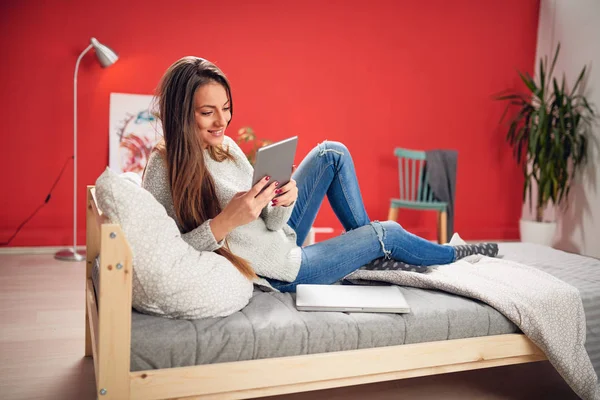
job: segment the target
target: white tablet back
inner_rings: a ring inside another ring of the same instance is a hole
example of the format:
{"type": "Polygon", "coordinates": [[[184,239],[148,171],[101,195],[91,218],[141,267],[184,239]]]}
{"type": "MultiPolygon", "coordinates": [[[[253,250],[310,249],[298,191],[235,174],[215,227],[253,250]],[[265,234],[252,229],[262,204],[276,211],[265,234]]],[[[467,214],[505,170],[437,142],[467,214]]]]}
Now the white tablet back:
{"type": "Polygon", "coordinates": [[[295,136],[279,142],[277,142],[261,148],[257,151],[252,183],[252,187],[261,179],[267,175],[271,177],[270,182],[279,182],[279,186],[282,186],[291,180],[292,168],[294,161],[298,138],[295,136]]]}

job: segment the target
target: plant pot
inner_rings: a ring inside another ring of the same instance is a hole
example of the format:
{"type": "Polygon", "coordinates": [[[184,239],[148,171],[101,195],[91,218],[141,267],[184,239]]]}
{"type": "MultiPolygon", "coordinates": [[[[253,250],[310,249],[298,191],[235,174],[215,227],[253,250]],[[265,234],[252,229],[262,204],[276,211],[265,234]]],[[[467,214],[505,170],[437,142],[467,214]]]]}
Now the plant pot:
{"type": "Polygon", "coordinates": [[[554,238],[557,227],[557,222],[540,222],[520,219],[520,236],[522,242],[533,243],[539,244],[551,247],[554,241],[554,238]]]}

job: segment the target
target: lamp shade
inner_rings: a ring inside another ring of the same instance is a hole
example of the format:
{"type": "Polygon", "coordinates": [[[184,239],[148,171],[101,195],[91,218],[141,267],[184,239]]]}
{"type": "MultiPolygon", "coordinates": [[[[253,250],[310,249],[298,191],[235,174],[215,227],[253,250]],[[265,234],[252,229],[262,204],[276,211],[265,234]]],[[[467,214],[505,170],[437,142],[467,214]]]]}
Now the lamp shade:
{"type": "Polygon", "coordinates": [[[100,43],[97,39],[92,37],[91,39],[91,43],[94,49],[99,62],[103,67],[108,67],[115,63],[118,59],[118,55],[114,51],[108,47],[100,43]]]}

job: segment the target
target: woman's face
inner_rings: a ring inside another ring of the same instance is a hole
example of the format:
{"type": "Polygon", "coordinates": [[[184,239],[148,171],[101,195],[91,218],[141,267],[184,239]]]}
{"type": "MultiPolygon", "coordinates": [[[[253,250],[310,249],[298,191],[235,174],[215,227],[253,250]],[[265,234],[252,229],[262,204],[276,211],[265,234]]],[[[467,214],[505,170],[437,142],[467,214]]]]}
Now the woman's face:
{"type": "Polygon", "coordinates": [[[194,98],[195,118],[203,148],[210,146],[219,146],[223,141],[223,137],[226,128],[231,118],[230,101],[224,88],[220,83],[212,82],[199,87],[196,91],[194,98]]]}

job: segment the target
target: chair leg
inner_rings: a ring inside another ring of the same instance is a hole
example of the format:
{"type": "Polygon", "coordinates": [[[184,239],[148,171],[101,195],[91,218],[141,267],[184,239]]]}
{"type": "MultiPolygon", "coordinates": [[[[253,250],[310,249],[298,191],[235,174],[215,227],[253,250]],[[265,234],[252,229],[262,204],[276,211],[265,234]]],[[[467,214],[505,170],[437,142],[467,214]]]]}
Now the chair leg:
{"type": "Polygon", "coordinates": [[[438,213],[438,241],[440,244],[444,244],[448,242],[447,233],[447,212],[445,211],[441,211],[439,212],[438,213]]]}
{"type": "Polygon", "coordinates": [[[397,220],[398,214],[398,209],[393,207],[392,206],[389,210],[388,216],[388,220],[395,221],[397,220]]]}

